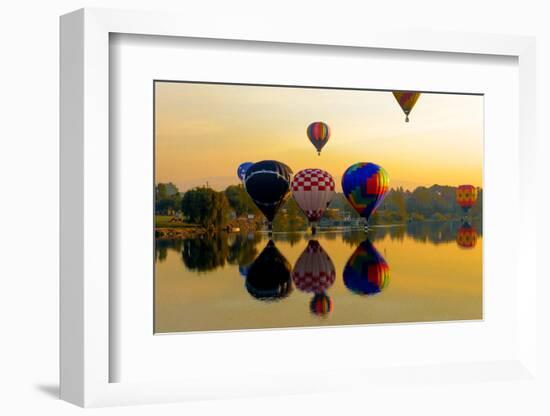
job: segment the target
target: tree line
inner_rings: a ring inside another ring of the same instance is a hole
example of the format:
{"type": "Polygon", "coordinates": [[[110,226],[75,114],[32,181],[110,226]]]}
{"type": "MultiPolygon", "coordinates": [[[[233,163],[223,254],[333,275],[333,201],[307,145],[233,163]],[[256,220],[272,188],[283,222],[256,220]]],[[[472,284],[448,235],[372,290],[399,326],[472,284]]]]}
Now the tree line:
{"type": "MultiPolygon", "coordinates": [[[[220,229],[226,226],[231,217],[244,217],[251,215],[258,219],[262,218],[260,212],[241,184],[228,186],[225,190],[219,192],[207,187],[197,187],[183,193],[172,183],[160,183],[156,186],[155,197],[155,214],[160,215],[174,215],[180,213],[185,221],[209,229],[220,229]]],[[[401,188],[391,189],[371,219],[373,224],[390,224],[429,220],[438,221],[460,219],[464,213],[455,200],[456,187],[448,186],[434,185],[430,187],[421,186],[411,191],[401,188]]],[[[275,218],[273,226],[275,230],[303,230],[307,228],[307,219],[293,199],[289,198],[275,218]]],[[[359,216],[349,204],[342,193],[337,193],[325,213],[325,219],[336,221],[359,218],[359,216]]],[[[482,192],[480,188],[476,204],[470,210],[469,216],[474,219],[481,219],[482,211],[482,192]]]]}

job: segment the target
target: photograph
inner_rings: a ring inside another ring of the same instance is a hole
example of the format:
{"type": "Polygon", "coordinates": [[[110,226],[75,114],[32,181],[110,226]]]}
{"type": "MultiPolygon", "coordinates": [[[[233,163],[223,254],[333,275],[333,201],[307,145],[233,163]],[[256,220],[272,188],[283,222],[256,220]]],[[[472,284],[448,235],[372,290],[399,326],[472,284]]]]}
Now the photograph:
{"type": "Polygon", "coordinates": [[[413,91],[273,85],[258,85],[154,80],[154,95],[154,334],[216,331],[483,320],[483,189],[484,95],[433,91],[413,91]]]}

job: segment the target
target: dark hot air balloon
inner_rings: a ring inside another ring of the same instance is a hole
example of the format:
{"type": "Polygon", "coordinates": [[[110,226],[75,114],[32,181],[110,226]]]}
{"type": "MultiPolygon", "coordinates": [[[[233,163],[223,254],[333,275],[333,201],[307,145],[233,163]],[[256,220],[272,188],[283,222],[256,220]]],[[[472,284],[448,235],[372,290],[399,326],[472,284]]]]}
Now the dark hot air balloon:
{"type": "Polygon", "coordinates": [[[342,188],[345,196],[352,207],[363,217],[367,220],[367,228],[369,218],[383,200],[388,190],[389,184],[389,177],[386,171],[381,167],[373,163],[365,163],[361,162],[353,165],[348,168],[343,175],[342,180],[342,188]]]}
{"type": "Polygon", "coordinates": [[[421,93],[416,92],[398,91],[400,92],[396,91],[392,93],[406,116],[405,122],[409,122],[409,115],[421,94],[421,93]]]}
{"type": "Polygon", "coordinates": [[[317,121],[310,124],[307,129],[307,135],[309,139],[314,146],[317,150],[317,151],[320,156],[321,149],[325,146],[328,141],[330,137],[330,129],[328,125],[323,122],[317,121]]]}
{"type": "Polygon", "coordinates": [[[291,266],[277,248],[271,239],[266,246],[249,268],[246,278],[245,286],[247,290],[254,298],[265,301],[272,301],[281,299],[286,297],[292,292],[291,270],[291,266]]]}
{"type": "Polygon", "coordinates": [[[330,203],[335,193],[335,185],[334,180],[328,172],[320,169],[305,169],[297,173],[294,177],[291,184],[292,194],[296,202],[308,219],[312,227],[314,235],[316,224],[321,218],[325,210],[330,203]]]}
{"type": "Polygon", "coordinates": [[[352,292],[361,295],[372,295],[378,293],[388,286],[389,282],[389,266],[373,245],[369,240],[363,240],[359,245],[346,264],[344,268],[343,275],[344,285],[352,292]]]}
{"type": "Polygon", "coordinates": [[[269,223],[269,229],[271,230],[273,219],[280,208],[285,202],[289,194],[292,171],[286,164],[276,161],[270,160],[266,160],[255,163],[247,169],[245,176],[245,188],[250,197],[265,216],[269,223]]]}

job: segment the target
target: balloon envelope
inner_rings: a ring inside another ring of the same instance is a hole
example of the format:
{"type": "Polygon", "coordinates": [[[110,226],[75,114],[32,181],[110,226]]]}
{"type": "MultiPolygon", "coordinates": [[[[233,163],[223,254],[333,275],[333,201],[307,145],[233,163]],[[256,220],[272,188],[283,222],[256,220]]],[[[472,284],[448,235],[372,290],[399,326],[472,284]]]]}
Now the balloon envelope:
{"type": "Polygon", "coordinates": [[[477,188],[472,185],[459,185],[456,190],[456,201],[461,208],[466,212],[474,205],[477,200],[478,193],[477,188]]]}
{"type": "Polygon", "coordinates": [[[334,180],[328,172],[320,169],[306,169],[298,172],[294,177],[291,184],[292,194],[298,205],[304,213],[310,222],[316,222],[320,220],[325,210],[330,203],[335,193],[335,185],[334,180]]]}
{"type": "Polygon", "coordinates": [[[288,262],[276,247],[271,239],[264,249],[251,265],[247,275],[245,285],[247,290],[254,298],[267,301],[280,299],[289,295],[292,291],[291,268],[288,262]]]}
{"type": "Polygon", "coordinates": [[[383,200],[388,190],[389,184],[389,177],[386,171],[381,167],[372,163],[365,163],[361,162],[350,166],[345,172],[342,178],[342,188],[345,196],[352,207],[363,217],[368,221],[369,218],[383,200]]]}
{"type": "Polygon", "coordinates": [[[320,154],[321,149],[325,146],[328,141],[330,137],[330,129],[328,125],[323,122],[317,121],[310,124],[307,129],[307,136],[318,152],[320,154]]]}
{"type": "Polygon", "coordinates": [[[250,197],[265,216],[267,220],[271,222],[280,208],[284,203],[289,194],[292,171],[288,166],[280,162],[272,160],[267,160],[255,163],[247,169],[245,176],[245,188],[250,197]]]}
{"type": "Polygon", "coordinates": [[[392,93],[406,116],[406,121],[409,122],[409,115],[417,101],[421,93],[416,92],[400,91],[396,91],[392,93]]]}
{"type": "Polygon", "coordinates": [[[295,285],[299,290],[306,292],[319,293],[323,292],[332,286],[335,280],[335,268],[333,263],[329,256],[323,249],[317,240],[310,240],[307,246],[298,259],[292,271],[292,278],[295,285]]]}
{"type": "Polygon", "coordinates": [[[369,240],[365,240],[361,242],[344,267],[343,276],[344,283],[347,288],[354,293],[362,295],[370,295],[378,293],[386,287],[389,283],[389,266],[369,240]]]}
{"type": "Polygon", "coordinates": [[[237,170],[237,174],[238,178],[242,181],[244,181],[246,172],[247,171],[249,167],[253,165],[253,162],[245,162],[241,164],[240,164],[237,170]]]}

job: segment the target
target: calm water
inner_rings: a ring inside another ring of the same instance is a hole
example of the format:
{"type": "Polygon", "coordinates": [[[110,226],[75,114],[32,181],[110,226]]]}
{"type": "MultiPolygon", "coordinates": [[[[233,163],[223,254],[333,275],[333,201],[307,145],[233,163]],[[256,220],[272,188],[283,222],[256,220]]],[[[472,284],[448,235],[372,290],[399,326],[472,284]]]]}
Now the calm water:
{"type": "Polygon", "coordinates": [[[482,238],[479,224],[464,226],[459,223],[441,223],[418,223],[402,226],[374,228],[367,235],[362,231],[319,232],[314,238],[308,233],[274,233],[271,243],[266,233],[244,234],[230,234],[190,239],[156,239],[155,311],[155,333],[212,330],[295,327],[329,325],[482,319],[482,238]]]}

